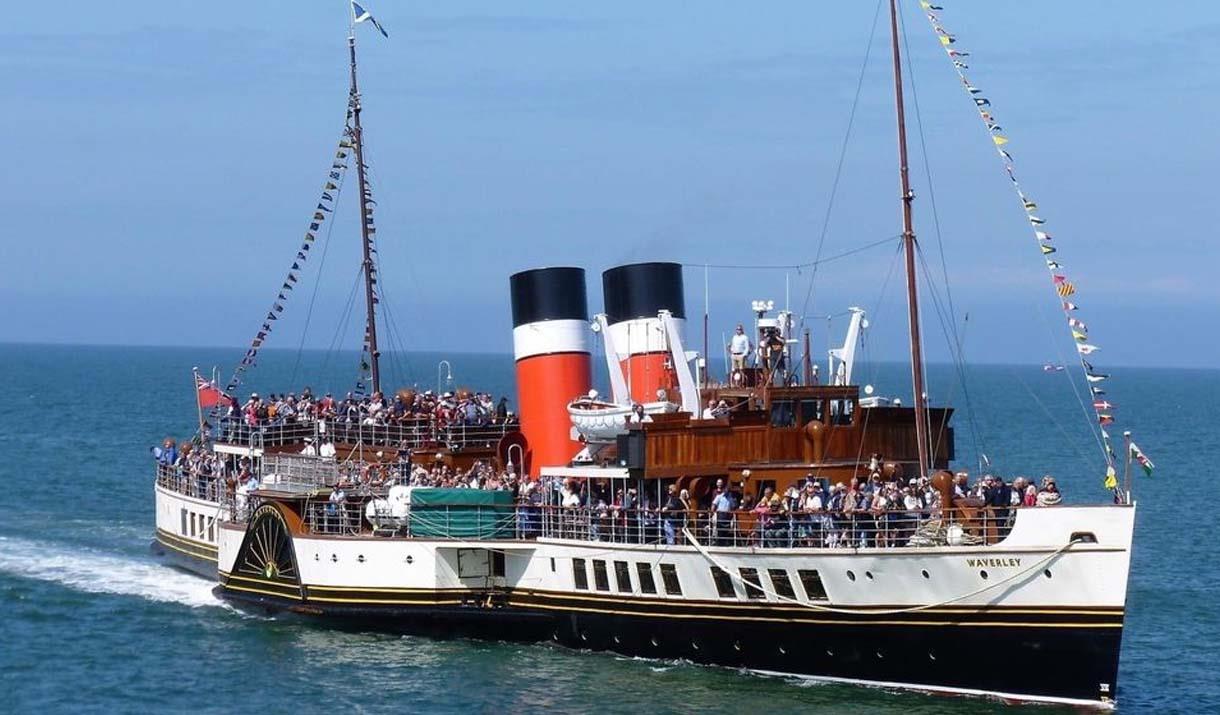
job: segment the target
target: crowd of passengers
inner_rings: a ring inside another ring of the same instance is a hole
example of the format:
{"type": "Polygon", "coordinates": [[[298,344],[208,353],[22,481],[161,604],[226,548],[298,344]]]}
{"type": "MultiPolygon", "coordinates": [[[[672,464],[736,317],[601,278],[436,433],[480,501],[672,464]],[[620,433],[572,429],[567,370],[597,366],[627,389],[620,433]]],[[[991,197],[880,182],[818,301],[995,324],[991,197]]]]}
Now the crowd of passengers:
{"type": "Polygon", "coordinates": [[[343,399],[336,399],[330,391],[317,398],[308,386],[299,393],[271,393],[265,398],[254,392],[243,404],[231,404],[224,419],[251,427],[314,423],[319,421],[362,426],[387,426],[401,424],[417,424],[422,420],[441,428],[451,425],[487,425],[507,423],[512,417],[506,396],[496,402],[490,393],[461,391],[437,394],[430,390],[423,392],[405,390],[388,399],[381,391],[363,397],[349,391],[343,399]]]}
{"type": "MultiPolygon", "coordinates": [[[[768,546],[889,546],[910,544],[920,524],[942,516],[942,497],[926,476],[905,481],[894,471],[886,472],[877,456],[867,477],[848,483],[839,482],[826,486],[812,473],[780,493],[767,485],[757,498],[718,479],[714,489],[700,501],[673,483],[659,501],[632,488],[611,488],[608,484],[572,479],[523,484],[536,489],[519,497],[525,503],[558,505],[563,508],[557,517],[560,529],[579,531],[587,527],[593,539],[663,540],[669,544],[682,543],[685,529],[691,529],[719,545],[746,543],[768,546]],[[552,500],[542,498],[547,491],[557,492],[552,500]]],[[[989,473],[971,483],[968,472],[958,472],[953,479],[953,506],[977,509],[983,520],[994,524],[1000,536],[1006,533],[1012,508],[1057,506],[1062,500],[1055,478],[1046,474],[1037,485],[1028,477],[1017,477],[1010,482],[989,473]]]]}
{"type": "Polygon", "coordinates": [[[232,494],[240,488],[244,491],[258,487],[258,478],[249,457],[234,458],[199,447],[195,442],[184,441],[180,449],[172,438],[166,438],[161,446],[152,448],[152,454],[159,467],[159,477],[166,485],[189,495],[214,501],[219,501],[223,489],[232,494]]]}
{"type": "MultiPolygon", "coordinates": [[[[384,461],[381,451],[369,462],[346,461],[338,464],[339,475],[329,500],[336,505],[395,486],[464,488],[511,492],[523,511],[523,532],[540,531],[542,507],[559,507],[549,513],[556,530],[603,540],[663,541],[671,545],[684,541],[684,529],[692,528],[719,545],[737,544],[741,540],[763,546],[888,546],[910,544],[920,524],[942,515],[942,497],[926,476],[903,481],[900,470],[890,468],[875,454],[867,477],[826,485],[812,473],[780,493],[767,485],[757,497],[718,478],[713,491],[700,501],[673,483],[662,498],[613,481],[550,477],[522,480],[513,470],[499,471],[486,461],[477,461],[467,469],[455,469],[439,458],[430,466],[411,462],[405,449],[396,461],[384,461]]],[[[229,495],[246,493],[260,483],[247,456],[229,462],[221,455],[185,442],[181,450],[169,439],[153,450],[154,457],[179,483],[179,488],[205,498],[219,499],[221,485],[229,495]]],[[[1062,499],[1055,478],[1047,474],[1037,483],[1020,475],[1010,482],[988,473],[973,482],[965,471],[953,475],[953,506],[980,508],[1005,531],[1012,507],[1055,507],[1062,499]]]]}

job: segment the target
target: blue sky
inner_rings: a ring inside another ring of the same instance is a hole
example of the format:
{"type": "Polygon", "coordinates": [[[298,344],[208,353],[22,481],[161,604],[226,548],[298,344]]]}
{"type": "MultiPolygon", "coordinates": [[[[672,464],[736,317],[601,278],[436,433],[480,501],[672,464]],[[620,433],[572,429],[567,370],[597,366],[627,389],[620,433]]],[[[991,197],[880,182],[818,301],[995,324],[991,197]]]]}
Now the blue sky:
{"type": "MultiPolygon", "coordinates": [[[[874,3],[381,2],[369,6],[392,36],[361,35],[362,78],[387,301],[402,344],[422,350],[508,351],[507,275],[538,265],[577,264],[590,269],[590,305],[600,305],[600,270],[630,260],[676,260],[691,264],[796,264],[814,257],[875,10],[874,3]]],[[[344,1],[25,3],[6,8],[0,50],[9,166],[0,177],[0,341],[243,346],[256,330],[301,240],[341,128],[346,89],[344,1]]],[[[1220,101],[1220,10],[1214,3],[1054,2],[980,3],[946,0],[943,19],[971,53],[971,78],[986,91],[1010,137],[1022,182],[1048,220],[1100,352],[1096,364],[1216,366],[1220,310],[1215,188],[1220,142],[1211,126],[1220,101]]],[[[959,324],[967,311],[966,354],[976,362],[1056,361],[1073,350],[1034,242],[984,131],[914,0],[908,0],[909,45],[933,191],[929,189],[914,110],[910,115],[917,228],[929,264],[939,277],[942,243],[959,324]],[[934,192],[941,241],[930,210],[934,192]]],[[[822,252],[838,254],[899,232],[889,57],[882,24],[872,51],[822,252]]],[[[878,357],[900,358],[905,319],[889,247],[827,265],[818,275],[810,315],[862,304],[874,314],[871,348],[878,357]]],[[[334,339],[358,263],[357,224],[350,190],[344,197],[324,268],[312,262],[302,282],[321,285],[304,344],[326,348],[334,339]]],[[[804,308],[809,272],[711,270],[712,338],[747,316],[751,299],[768,297],[804,308]]],[[[294,348],[302,338],[309,293],[298,289],[271,344],[294,348]]],[[[702,312],[703,270],[687,271],[689,313],[702,312]]],[[[946,343],[928,303],[929,358],[944,359],[946,343]]],[[[815,345],[828,341],[825,321],[816,321],[815,345]]],[[[359,345],[352,326],[341,343],[359,345]]]]}

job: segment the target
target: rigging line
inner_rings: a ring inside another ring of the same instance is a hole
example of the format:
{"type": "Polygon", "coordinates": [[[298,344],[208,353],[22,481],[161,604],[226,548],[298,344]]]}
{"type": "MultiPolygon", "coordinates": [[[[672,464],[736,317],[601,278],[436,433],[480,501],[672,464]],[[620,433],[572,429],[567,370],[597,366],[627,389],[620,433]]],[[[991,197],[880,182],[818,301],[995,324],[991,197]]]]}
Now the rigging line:
{"type": "MultiPolygon", "coordinates": [[[[403,384],[415,374],[414,365],[408,356],[407,345],[403,332],[394,314],[385,286],[385,282],[380,282],[380,296],[385,309],[387,330],[397,337],[391,337],[391,342],[397,344],[397,350],[401,357],[401,365],[396,358],[390,358],[398,364],[397,369],[402,372],[403,384]]],[[[374,162],[366,150],[365,159],[366,171],[372,183],[379,183],[380,179],[374,162]]],[[[376,267],[379,275],[383,275],[381,265],[381,255],[379,250],[376,256],[376,267]]],[[[411,263],[407,262],[407,271],[413,275],[411,263]]],[[[413,286],[418,290],[418,286],[412,281],[413,286]]],[[[378,214],[382,209],[378,203],[378,214]]],[[[364,147],[368,147],[367,140],[364,147]]]]}
{"type": "MultiPolygon", "coordinates": [[[[296,384],[296,380],[302,357],[303,348],[307,337],[317,296],[322,280],[324,267],[330,244],[331,235],[337,223],[334,219],[327,223],[327,229],[323,241],[322,254],[318,262],[317,277],[314,283],[298,348],[290,380],[288,384],[292,385],[296,384]]],[[[332,204],[338,206],[347,174],[344,170],[341,174],[332,204]]]]}
{"type": "MultiPolygon", "coordinates": [[[[817,263],[820,259],[828,231],[829,224],[843,169],[861,93],[882,7],[882,0],[878,0],[870,30],[864,58],[862,62],[837,163],[818,241],[813,270],[809,278],[809,285],[801,312],[803,315],[807,312],[812,301],[817,270],[817,263]]],[[[804,328],[803,318],[799,327],[804,328]]]]}
{"type": "Polygon", "coordinates": [[[950,353],[958,382],[962,388],[963,395],[967,405],[967,415],[976,452],[978,448],[977,426],[969,397],[969,390],[963,350],[963,338],[957,333],[955,317],[950,313],[946,319],[945,305],[942,301],[940,295],[932,281],[932,274],[923,251],[917,249],[917,256],[939,320],[943,334],[950,345],[950,353]]]}
{"type": "MultiPolygon", "coordinates": [[[[413,371],[412,365],[407,353],[406,344],[402,331],[392,306],[393,302],[389,296],[385,280],[379,283],[380,291],[379,298],[384,310],[385,322],[392,349],[391,360],[399,375],[400,380],[404,385],[413,371]]],[[[376,267],[379,275],[385,275],[382,269],[381,255],[379,250],[375,257],[376,267]]]]}
{"type": "MultiPolygon", "coordinates": [[[[877,298],[878,313],[898,263],[898,259],[902,254],[903,244],[899,244],[891,259],[889,268],[877,298]]],[[[865,411],[865,417],[858,449],[856,464],[861,462],[870,419],[871,411],[865,411]]],[[[879,373],[880,365],[874,362],[869,364],[873,377],[865,384],[874,384],[879,373]]],[[[866,331],[861,331],[861,342],[865,340],[866,331]]],[[[833,380],[833,375],[827,378],[833,380]]]]}
{"type": "MultiPolygon", "coordinates": [[[[973,591],[939,602],[895,609],[879,610],[868,610],[868,615],[894,615],[921,611],[940,607],[962,601],[1034,573],[1050,561],[1068,551],[1071,547],[1080,542],[1079,538],[1074,538],[1027,568],[1016,572],[998,581],[983,586],[973,591]]],[[[683,527],[682,531],[691,545],[708,562],[728,575],[735,581],[742,584],[745,589],[755,588],[781,601],[792,603],[816,611],[836,613],[859,614],[860,609],[840,608],[820,605],[785,596],[763,586],[760,579],[756,582],[747,580],[719,561],[698,541],[688,527],[683,527]]],[[[853,549],[857,554],[862,550],[853,549]]]]}
{"type": "Polygon", "coordinates": [[[1045,313],[1041,301],[1034,301],[1047,333],[1048,340],[1053,346],[1061,364],[1065,366],[1064,374],[1068,379],[1068,383],[1084,415],[1091,434],[1101,450],[1108,466],[1109,460],[1105,445],[1099,432],[1103,427],[1098,424],[1095,414],[1091,414],[1078,389],[1077,382],[1072,376],[1070,371],[1078,366],[1084,371],[1083,365],[1079,365],[1079,359],[1076,366],[1063,359],[1063,352],[1058,340],[1053,337],[1055,333],[1045,313]]]}
{"type": "Polygon", "coordinates": [[[682,266],[690,268],[729,269],[782,270],[800,270],[805,268],[816,267],[822,264],[829,263],[891,242],[902,238],[901,234],[895,235],[827,257],[803,263],[793,264],[710,264],[701,262],[697,263],[681,263],[682,266]]]}
{"type": "MultiPolygon", "coordinates": [[[[384,280],[379,280],[377,293],[379,302],[383,309],[383,318],[390,344],[389,358],[392,368],[398,375],[400,383],[405,385],[410,372],[412,372],[412,366],[406,352],[406,345],[394,314],[384,280]],[[403,365],[405,361],[406,367],[405,371],[403,365]]],[[[376,170],[368,150],[369,142],[365,141],[364,163],[367,178],[366,183],[370,188],[380,182],[379,174],[376,170]]],[[[377,274],[383,277],[380,248],[373,253],[377,274]]],[[[370,202],[377,207],[377,216],[382,216],[381,206],[374,200],[370,202]]]]}
{"type": "MultiPolygon", "coordinates": [[[[882,283],[875,302],[876,307],[875,311],[872,311],[874,321],[878,321],[882,309],[885,304],[886,296],[900,257],[902,254],[902,245],[899,243],[891,259],[886,276],[882,283]]],[[[877,379],[880,375],[880,366],[879,361],[870,363],[869,368],[871,375],[866,384],[876,384],[877,379]]],[[[868,335],[863,330],[863,334],[868,335]]]]}
{"type": "MultiPolygon", "coordinates": [[[[930,211],[932,216],[949,316],[949,324],[953,342],[956,346],[955,362],[960,363],[956,368],[963,387],[963,397],[977,452],[977,428],[974,410],[966,383],[968,374],[962,337],[957,333],[956,310],[943,240],[943,235],[935,192],[918,94],[913,56],[909,46],[909,33],[906,32],[904,14],[899,12],[899,21],[902,27],[902,38],[904,46],[906,66],[920,147],[921,158],[928,190],[930,211]]],[[[927,274],[928,286],[932,285],[930,270],[927,274]]]]}
{"type": "Polygon", "coordinates": [[[1088,455],[1077,445],[1077,441],[1063,426],[1060,422],[1056,420],[1053,414],[1045,405],[1019,374],[1019,368],[1015,368],[1011,371],[1017,380],[1064,438],[1064,440],[1081,459],[1087,469],[1092,469],[1093,465],[1088,455]]]}
{"type": "MultiPolygon", "coordinates": [[[[951,315],[946,319],[945,307],[941,300],[939,293],[932,286],[930,270],[925,259],[925,255],[921,250],[917,250],[917,254],[924,277],[930,288],[928,292],[932,299],[934,309],[943,334],[946,340],[950,340],[950,330],[946,323],[952,323],[953,319],[951,315]]],[[[956,386],[961,385],[964,394],[966,390],[966,383],[960,372],[960,362],[952,347],[950,351],[953,358],[953,365],[958,377],[957,381],[951,381],[946,402],[946,407],[952,405],[952,399],[956,386]]],[[[948,425],[949,413],[946,409],[942,416],[935,443],[940,444],[944,438],[948,425]]],[[[977,441],[974,445],[977,453],[978,448],[977,441]]],[[[974,431],[972,426],[972,436],[974,431]]]]}
{"type": "MultiPolygon", "coordinates": [[[[404,385],[414,371],[406,349],[406,343],[391,304],[392,303],[385,288],[385,282],[379,283],[381,288],[380,301],[384,308],[387,331],[394,351],[390,358],[400,375],[400,379],[404,385]]],[[[380,252],[376,258],[378,274],[382,275],[380,252]]]]}
{"type": "Polygon", "coordinates": [[[332,358],[347,328],[354,305],[356,295],[363,273],[363,265],[358,270],[343,311],[338,322],[338,326],[324,357],[322,365],[321,372],[325,374],[332,358]]]}

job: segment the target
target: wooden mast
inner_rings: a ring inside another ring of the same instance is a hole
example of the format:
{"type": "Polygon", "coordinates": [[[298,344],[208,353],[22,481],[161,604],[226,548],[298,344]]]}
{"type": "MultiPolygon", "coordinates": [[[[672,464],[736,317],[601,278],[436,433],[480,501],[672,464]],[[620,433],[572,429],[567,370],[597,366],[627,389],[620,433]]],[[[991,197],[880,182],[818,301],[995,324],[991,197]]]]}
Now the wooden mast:
{"type": "Polygon", "coordinates": [[[897,6],[896,0],[890,0],[891,36],[896,112],[903,225],[902,239],[904,244],[911,362],[917,442],[919,459],[919,477],[926,476],[930,461],[928,451],[929,446],[926,402],[920,329],[915,258],[916,244],[912,215],[912,204],[914,196],[909,183],[908,162],[897,6]]]}
{"type": "Polygon", "coordinates": [[[363,270],[365,282],[367,347],[369,352],[371,375],[371,389],[373,393],[381,391],[375,309],[376,305],[374,267],[372,256],[372,242],[369,223],[370,219],[361,125],[361,104],[357,81],[354,16],[349,39],[350,71],[350,99],[352,115],[352,140],[357,168],[363,256],[363,270]]]}

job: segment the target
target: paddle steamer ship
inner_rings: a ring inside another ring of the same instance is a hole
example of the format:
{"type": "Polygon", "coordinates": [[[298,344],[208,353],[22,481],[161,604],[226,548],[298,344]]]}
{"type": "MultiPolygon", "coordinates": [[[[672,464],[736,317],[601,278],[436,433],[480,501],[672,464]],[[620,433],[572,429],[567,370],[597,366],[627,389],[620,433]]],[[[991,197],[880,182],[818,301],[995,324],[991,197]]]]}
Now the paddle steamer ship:
{"type": "Polygon", "coordinates": [[[224,509],[216,530],[220,596],[244,608],[296,614],[337,624],[422,634],[536,641],[651,658],[674,658],[764,672],[924,690],[1100,706],[1114,704],[1135,513],[1132,505],[991,508],[955,493],[948,467],[955,456],[950,410],[926,405],[903,114],[897,10],[891,1],[890,25],[895,75],[913,394],[909,405],[864,393],[852,380],[852,350],[864,320],[857,313],[844,348],[833,352],[823,381],[793,363],[791,317],[757,305],[756,337],[780,346],[760,362],[712,383],[704,360],[686,350],[682,266],[662,262],[619,266],[602,274],[605,312],[590,319],[583,269],[553,266],[515,274],[509,279],[521,431],[497,442],[494,458],[502,468],[515,463],[531,477],[518,500],[506,492],[394,487],[336,500],[334,479],[303,473],[265,484],[224,509]],[[761,497],[815,481],[826,494],[873,478],[927,484],[934,497],[930,508],[886,512],[825,509],[807,513],[707,509],[706,503],[722,486],[742,497],[761,497]],[[611,394],[591,393],[594,333],[601,341],[611,394]]]}

